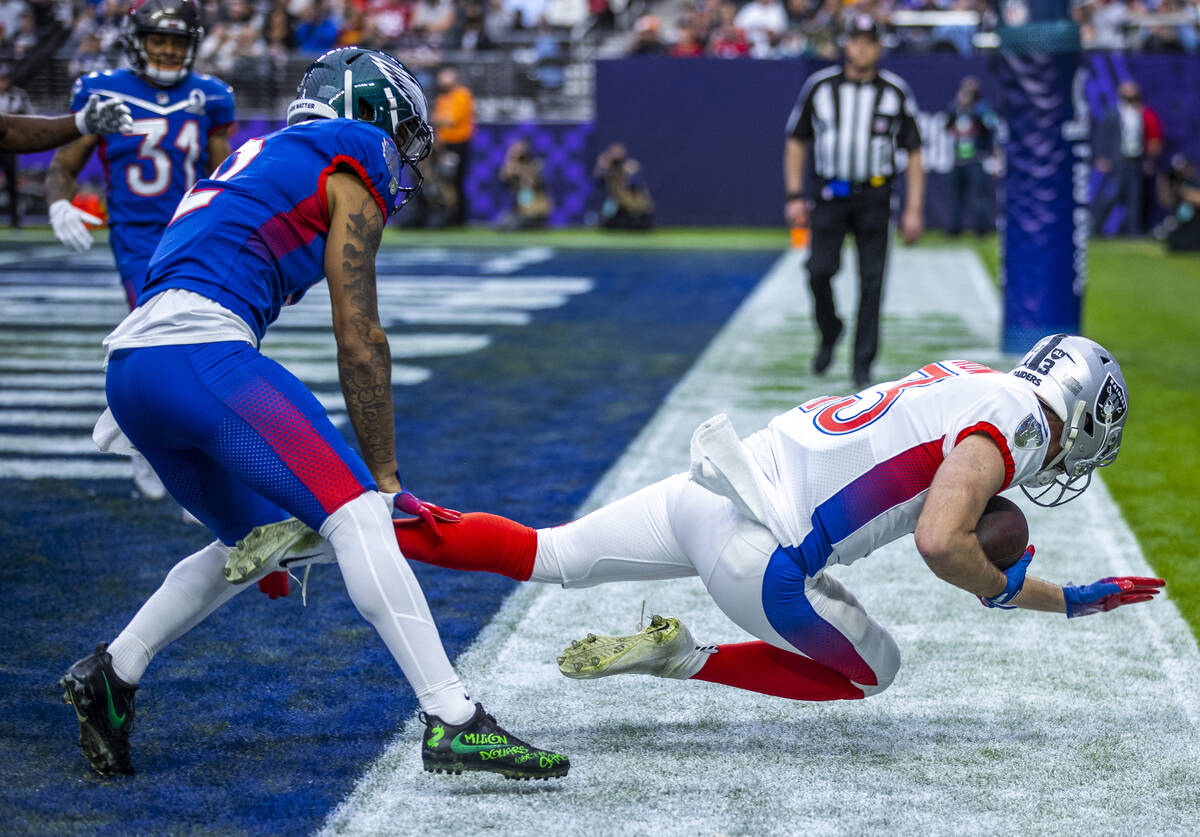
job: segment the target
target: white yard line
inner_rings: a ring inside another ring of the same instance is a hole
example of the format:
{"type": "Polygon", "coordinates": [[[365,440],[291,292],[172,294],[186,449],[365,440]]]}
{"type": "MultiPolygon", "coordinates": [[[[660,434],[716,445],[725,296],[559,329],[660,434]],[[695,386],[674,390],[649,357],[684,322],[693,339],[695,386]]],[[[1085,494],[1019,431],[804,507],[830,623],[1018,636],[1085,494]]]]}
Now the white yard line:
{"type": "MultiPolygon", "coordinates": [[[[697,580],[619,585],[572,591],[529,585],[519,588],[457,664],[463,676],[503,725],[572,757],[571,775],[563,781],[529,786],[490,776],[435,776],[421,772],[418,743],[422,728],[414,719],[378,759],[322,831],[333,834],[847,834],[959,834],[994,830],[1024,834],[1191,833],[1200,814],[1200,652],[1170,599],[1076,621],[1046,614],[986,611],[968,596],[934,579],[905,538],[837,575],[899,641],[905,662],[893,687],[868,701],[813,704],[784,701],[713,685],[628,677],[576,683],[560,677],[552,661],[563,645],[586,632],[632,631],[640,608],[683,617],[702,642],[730,642],[747,638],[714,607],[697,580]]],[[[780,362],[812,345],[807,292],[796,253],[787,253],[749,298],[590,496],[584,511],[686,466],[689,433],[703,418],[725,410],[744,435],[808,395],[848,390],[845,380],[813,381],[803,367],[780,373],[780,362]]],[[[939,343],[938,327],[921,317],[942,315],[941,355],[996,360],[999,306],[981,265],[965,250],[898,250],[893,256],[880,372],[901,374],[907,339],[939,343]]],[[[1034,570],[1058,582],[1085,582],[1114,573],[1150,574],[1145,559],[1102,483],[1082,498],[1058,510],[1027,509],[1039,551],[1034,570]]],[[[838,282],[842,313],[852,311],[852,281],[838,282]]],[[[845,376],[845,343],[834,372],[845,376]]]]}

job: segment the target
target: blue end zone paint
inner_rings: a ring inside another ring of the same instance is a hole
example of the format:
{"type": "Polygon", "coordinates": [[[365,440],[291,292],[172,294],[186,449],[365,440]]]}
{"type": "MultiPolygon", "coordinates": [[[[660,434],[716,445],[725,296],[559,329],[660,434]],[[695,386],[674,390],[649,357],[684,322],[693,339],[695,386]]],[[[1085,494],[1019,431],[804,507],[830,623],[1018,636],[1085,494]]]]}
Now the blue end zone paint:
{"type": "MultiPolygon", "coordinates": [[[[409,688],[372,628],[357,615],[334,567],[314,568],[306,610],[297,596],[273,602],[251,589],[157,656],[139,690],[133,745],[137,776],[108,782],[92,776],[74,742],[75,722],[53,684],[68,664],[116,634],[177,560],[209,540],[199,530],[179,523],[173,504],[141,504],[123,482],[0,481],[0,607],[4,612],[0,666],[0,805],[8,833],[159,833],[200,830],[226,834],[300,834],[315,829],[416,706],[409,688]]],[[[421,361],[435,373],[424,386],[397,388],[398,454],[405,483],[419,495],[457,508],[495,511],[538,526],[565,520],[654,412],[662,399],[774,260],[774,253],[592,252],[567,252],[523,272],[594,276],[597,288],[556,309],[537,313],[530,327],[489,329],[494,345],[475,354],[421,361]]],[[[416,566],[451,657],[457,657],[489,620],[514,583],[492,576],[416,566]]],[[[488,684],[474,683],[474,693],[487,703],[488,684]]]]}

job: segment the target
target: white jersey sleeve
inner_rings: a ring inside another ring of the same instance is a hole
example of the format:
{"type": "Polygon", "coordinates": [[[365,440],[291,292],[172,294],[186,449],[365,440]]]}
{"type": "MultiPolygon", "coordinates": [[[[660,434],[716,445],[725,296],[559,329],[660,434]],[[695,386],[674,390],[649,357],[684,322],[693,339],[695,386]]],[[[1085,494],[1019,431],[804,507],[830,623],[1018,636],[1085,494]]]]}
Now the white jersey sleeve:
{"type": "Polygon", "coordinates": [[[955,446],[969,435],[977,433],[986,435],[992,439],[999,449],[1004,461],[1005,477],[1001,490],[1020,484],[1034,475],[1042,467],[1049,440],[1049,429],[1039,402],[1032,389],[1017,379],[1006,375],[995,375],[994,385],[981,398],[966,406],[952,418],[943,441],[943,456],[948,455],[955,446]]]}

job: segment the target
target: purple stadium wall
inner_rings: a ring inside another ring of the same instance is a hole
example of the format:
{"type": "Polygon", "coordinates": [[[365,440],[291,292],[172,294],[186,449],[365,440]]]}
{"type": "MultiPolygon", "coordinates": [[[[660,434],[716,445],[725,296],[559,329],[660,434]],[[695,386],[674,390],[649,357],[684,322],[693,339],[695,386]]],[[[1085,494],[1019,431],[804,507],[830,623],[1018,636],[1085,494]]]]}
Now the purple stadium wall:
{"type": "MultiPolygon", "coordinates": [[[[473,222],[494,223],[510,206],[511,199],[496,177],[506,147],[518,138],[527,138],[546,162],[546,177],[556,204],[550,221],[553,226],[580,224],[600,202],[590,173],[597,151],[612,141],[623,141],[641,162],[658,208],[659,225],[781,225],[783,125],[805,77],[823,64],[804,60],[777,61],[637,58],[596,62],[596,123],[486,124],[478,125],[467,184],[473,222]]],[[[1200,90],[1200,57],[1092,52],[1084,59],[1091,72],[1086,92],[1094,120],[1114,104],[1116,84],[1130,77],[1141,84],[1146,102],[1161,115],[1167,140],[1165,159],[1178,150],[1200,161],[1200,115],[1195,91],[1200,90]]],[[[951,164],[949,141],[937,111],[949,102],[964,74],[980,76],[985,96],[995,103],[996,86],[986,59],[940,55],[890,56],[884,64],[910,82],[922,111],[925,165],[930,171],[927,222],[932,228],[946,225],[943,173],[951,164]]],[[[279,122],[255,119],[240,123],[233,145],[276,128],[279,122]]],[[[22,155],[22,172],[45,169],[51,154],[22,155]]],[[[95,155],[81,177],[99,182],[104,175],[95,155]]],[[[1107,187],[1102,176],[1093,174],[1092,194],[1107,187]]],[[[1114,229],[1120,217],[1103,218],[1102,229],[1114,229]]]]}

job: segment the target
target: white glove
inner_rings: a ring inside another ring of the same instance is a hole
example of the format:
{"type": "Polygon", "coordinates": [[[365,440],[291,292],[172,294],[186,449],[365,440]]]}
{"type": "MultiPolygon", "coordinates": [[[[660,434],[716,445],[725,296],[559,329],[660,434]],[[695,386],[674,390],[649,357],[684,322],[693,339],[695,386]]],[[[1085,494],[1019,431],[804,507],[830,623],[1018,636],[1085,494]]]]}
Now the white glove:
{"type": "Polygon", "coordinates": [[[76,125],[81,135],[103,135],[119,133],[126,134],[133,132],[133,123],[131,113],[127,105],[115,98],[103,101],[98,94],[92,94],[83,108],[74,114],[76,125]]]}
{"type": "Polygon", "coordinates": [[[92,246],[93,240],[84,223],[102,224],[103,220],[79,209],[63,198],[51,204],[49,214],[53,232],[62,244],[69,249],[76,252],[84,252],[92,246]]]}

